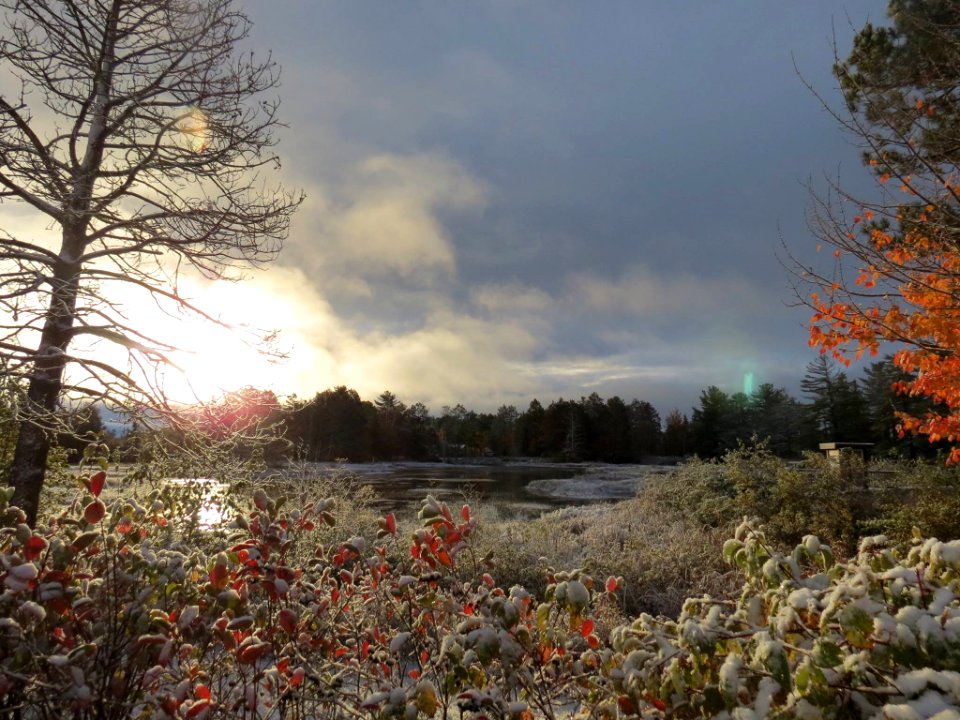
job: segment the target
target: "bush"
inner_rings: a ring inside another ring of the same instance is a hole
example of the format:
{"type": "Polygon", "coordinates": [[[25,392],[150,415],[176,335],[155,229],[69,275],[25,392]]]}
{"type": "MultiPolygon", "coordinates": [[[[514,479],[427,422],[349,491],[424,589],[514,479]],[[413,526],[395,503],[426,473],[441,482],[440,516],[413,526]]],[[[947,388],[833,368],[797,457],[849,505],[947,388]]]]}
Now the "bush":
{"type": "Polygon", "coordinates": [[[643,612],[676,616],[687,596],[704,594],[727,595],[738,589],[738,574],[725,564],[716,549],[728,535],[727,530],[701,525],[682,515],[660,508],[642,495],[636,499],[615,503],[563,509],[546,514],[534,519],[488,522],[481,508],[481,523],[476,543],[480,554],[489,556],[496,568],[496,577],[506,586],[518,584],[538,594],[544,593],[552,568],[581,567],[597,577],[622,577],[624,590],[618,594],[621,610],[631,616],[643,612]]]}
{"type": "Polygon", "coordinates": [[[237,520],[230,539],[217,552],[199,551],[168,532],[174,520],[157,494],[148,504],[126,499],[103,501],[105,472],[82,475],[83,499],[35,531],[23,524],[23,512],[6,505],[12,495],[2,494],[0,629],[0,693],[6,709],[30,717],[217,717],[432,716],[438,707],[460,707],[503,717],[532,709],[554,715],[559,705],[582,695],[572,666],[584,651],[601,642],[593,631],[591,579],[583,573],[557,574],[554,603],[539,607],[524,589],[503,590],[487,575],[466,583],[456,573],[461,553],[468,553],[476,523],[466,506],[455,515],[446,505],[428,497],[419,515],[423,524],[408,541],[400,538],[392,514],[380,519],[379,543],[367,543],[361,536],[333,544],[316,543],[319,524],[333,525],[330,501],[287,503],[256,490],[252,509],[237,520]]]}
{"type": "Polygon", "coordinates": [[[788,556],[771,549],[763,533],[744,523],[724,546],[724,555],[744,571],[748,580],[737,603],[716,603],[707,598],[689,600],[676,622],[643,616],[611,633],[611,669],[607,672],[623,712],[634,715],[652,704],[667,716],[682,718],[713,717],[757,718],[772,717],[955,718],[960,708],[960,542],[917,541],[904,556],[893,551],[883,537],[864,539],[855,560],[837,565],[829,548],[810,535],[788,556]]]}
{"type": "Polygon", "coordinates": [[[861,537],[881,533],[901,541],[910,539],[916,527],[922,535],[950,538],[960,537],[960,470],[937,463],[913,462],[888,462],[866,464],[857,457],[849,457],[840,465],[819,454],[807,454],[801,463],[790,463],[772,455],[764,444],[753,446],[743,446],[726,454],[722,459],[709,461],[693,460],[662,479],[650,483],[638,493],[650,509],[729,533],[745,517],[758,518],[765,526],[769,541],[782,548],[795,546],[806,534],[814,534],[833,544],[844,555],[853,555],[861,537]]]}
{"type": "Polygon", "coordinates": [[[379,519],[378,540],[318,541],[319,527],[334,525],[331,501],[282,501],[257,488],[251,507],[223,532],[231,534],[216,552],[198,551],[168,532],[174,521],[162,499],[103,501],[106,472],[83,473],[80,501],[34,531],[24,524],[22,511],[8,506],[11,491],[0,492],[0,700],[5,713],[25,718],[393,718],[411,720],[458,714],[468,718],[669,717],[956,717],[960,701],[960,542],[918,541],[902,556],[879,537],[864,542],[856,559],[838,565],[829,549],[810,535],[789,555],[779,554],[755,526],[742,524],[722,552],[747,578],[738,601],[688,600],[676,621],[645,615],[614,628],[603,621],[628,588],[614,576],[599,584],[587,571],[552,571],[540,598],[518,585],[507,590],[482,568],[475,542],[478,522],[467,505],[456,511],[429,496],[422,505],[419,528],[403,538],[391,513],[379,519]]]}
{"type": "Polygon", "coordinates": [[[899,540],[907,540],[913,536],[915,531],[926,537],[960,538],[960,469],[937,463],[916,461],[879,464],[876,469],[878,500],[878,526],[879,530],[899,540]]]}

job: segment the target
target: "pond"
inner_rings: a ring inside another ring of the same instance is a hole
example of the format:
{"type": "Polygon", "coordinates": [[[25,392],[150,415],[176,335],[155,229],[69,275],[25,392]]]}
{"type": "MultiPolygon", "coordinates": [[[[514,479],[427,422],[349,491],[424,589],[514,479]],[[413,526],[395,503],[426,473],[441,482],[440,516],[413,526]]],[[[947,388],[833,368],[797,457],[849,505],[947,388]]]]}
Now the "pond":
{"type": "Polygon", "coordinates": [[[536,515],[560,507],[623,499],[634,496],[640,484],[652,475],[667,472],[672,469],[660,466],[513,462],[492,464],[424,463],[399,462],[393,463],[353,464],[316,463],[310,466],[320,471],[339,472],[375,489],[380,498],[377,504],[380,508],[391,509],[415,507],[429,493],[442,500],[490,503],[517,515],[536,515]]]}
{"type": "MultiPolygon", "coordinates": [[[[492,503],[537,513],[556,507],[571,504],[570,500],[536,492],[536,482],[572,479],[584,473],[586,468],[555,465],[513,464],[493,465],[489,464],[477,465],[438,463],[378,463],[367,465],[328,465],[330,471],[347,473],[362,484],[369,485],[375,489],[380,499],[377,504],[385,508],[416,506],[429,494],[442,500],[492,503]]],[[[323,468],[326,464],[318,464],[318,468],[323,468]]]]}
{"type": "MultiPolygon", "coordinates": [[[[344,482],[370,486],[376,491],[375,507],[382,511],[395,511],[405,514],[414,512],[428,494],[448,502],[493,505],[505,516],[534,517],[560,507],[610,501],[634,497],[639,486],[651,477],[672,470],[662,466],[546,463],[494,463],[475,464],[392,462],[363,464],[339,463],[310,463],[298,469],[297,474],[343,476],[344,482]]],[[[200,526],[216,526],[220,520],[220,505],[225,486],[215,481],[178,479],[167,482],[188,485],[203,496],[204,507],[198,519],[200,526]]]]}

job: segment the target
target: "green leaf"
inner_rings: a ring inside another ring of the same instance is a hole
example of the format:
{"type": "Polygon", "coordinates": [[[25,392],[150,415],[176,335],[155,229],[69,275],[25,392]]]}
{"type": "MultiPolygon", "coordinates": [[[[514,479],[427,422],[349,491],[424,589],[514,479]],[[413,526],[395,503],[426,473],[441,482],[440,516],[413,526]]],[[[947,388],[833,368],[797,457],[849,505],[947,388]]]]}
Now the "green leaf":
{"type": "Polygon", "coordinates": [[[773,677],[784,690],[789,690],[791,686],[791,678],[789,664],[786,656],[782,651],[770,654],[766,659],[764,664],[771,673],[773,677]]]}
{"type": "Polygon", "coordinates": [[[838,620],[846,640],[855,647],[860,648],[866,647],[873,628],[873,621],[870,615],[861,608],[849,604],[839,615],[838,620]]]}
{"type": "Polygon", "coordinates": [[[837,645],[827,640],[821,639],[816,642],[813,648],[812,654],[813,660],[817,666],[831,668],[841,664],[843,655],[841,648],[837,645]]]}
{"type": "Polygon", "coordinates": [[[723,558],[727,563],[733,563],[737,551],[742,548],[742,543],[735,539],[729,539],[724,543],[722,552],[723,558]]]}

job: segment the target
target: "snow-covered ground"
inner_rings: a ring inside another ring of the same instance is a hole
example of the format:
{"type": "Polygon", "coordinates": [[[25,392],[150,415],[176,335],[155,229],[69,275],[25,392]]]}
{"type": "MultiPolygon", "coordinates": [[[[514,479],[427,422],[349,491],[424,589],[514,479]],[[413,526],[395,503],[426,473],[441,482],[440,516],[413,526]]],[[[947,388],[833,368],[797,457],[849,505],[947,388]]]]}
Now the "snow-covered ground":
{"type": "Polygon", "coordinates": [[[571,478],[534,480],[526,485],[526,491],[531,494],[556,500],[575,501],[589,501],[623,499],[634,497],[641,485],[651,477],[669,472],[674,468],[667,466],[643,465],[613,465],[595,464],[586,466],[585,473],[571,478]]]}

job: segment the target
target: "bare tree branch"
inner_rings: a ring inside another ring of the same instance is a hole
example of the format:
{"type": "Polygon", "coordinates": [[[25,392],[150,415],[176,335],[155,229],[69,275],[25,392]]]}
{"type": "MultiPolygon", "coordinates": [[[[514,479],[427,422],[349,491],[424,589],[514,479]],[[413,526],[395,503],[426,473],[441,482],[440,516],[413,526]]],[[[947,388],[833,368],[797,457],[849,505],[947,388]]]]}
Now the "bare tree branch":
{"type": "Polygon", "coordinates": [[[302,195],[266,185],[262,172],[279,164],[272,151],[279,104],[269,93],[277,87],[278,69],[272,58],[236,53],[236,45],[246,39],[251,25],[232,0],[0,0],[0,67],[21,81],[20,99],[0,98],[0,202],[22,202],[50,220],[58,238],[29,237],[19,228],[5,227],[0,245],[0,330],[0,373],[28,388],[21,409],[21,433],[11,472],[16,498],[33,521],[49,444],[46,428],[66,392],[170,411],[153,369],[169,363],[175,345],[127,321],[123,309],[110,298],[110,288],[120,282],[184,312],[219,322],[178,293],[180,268],[193,268],[208,278],[224,278],[233,268],[261,266],[277,256],[302,195]],[[124,350],[127,369],[71,348],[74,338],[92,337],[124,350]]]}

